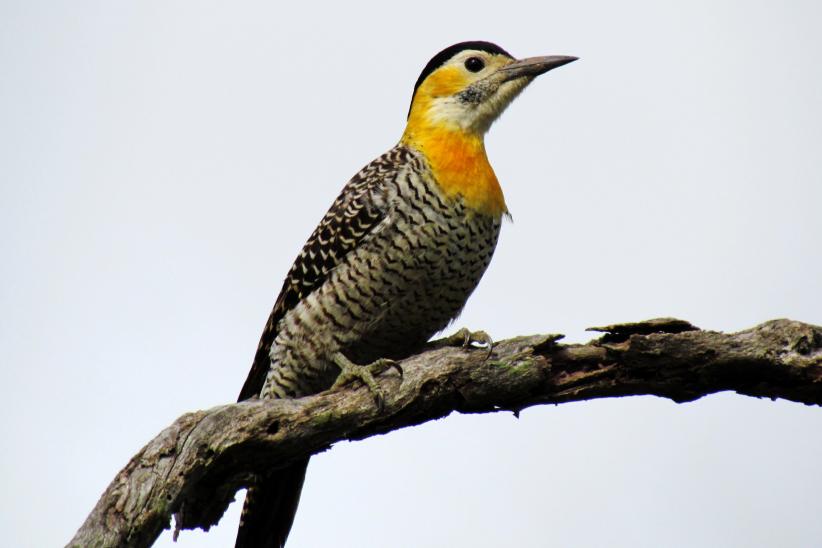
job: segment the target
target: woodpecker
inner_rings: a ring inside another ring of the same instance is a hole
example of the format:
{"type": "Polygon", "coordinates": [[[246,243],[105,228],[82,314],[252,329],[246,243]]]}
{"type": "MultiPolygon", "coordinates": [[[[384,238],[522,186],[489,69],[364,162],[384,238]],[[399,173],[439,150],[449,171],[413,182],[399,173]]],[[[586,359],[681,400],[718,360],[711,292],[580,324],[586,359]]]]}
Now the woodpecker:
{"type": "MultiPolygon", "coordinates": [[[[577,59],[569,56],[532,57],[518,60],[491,42],[473,41],[455,44],[439,52],[426,64],[414,86],[407,124],[399,144],[361,169],[347,184],[313,232],[288,273],[260,339],[253,364],[239,398],[296,398],[317,393],[357,377],[374,390],[373,374],[418,350],[435,334],[457,317],[489,264],[497,242],[503,217],[508,213],[502,190],[486,155],[483,137],[495,119],[536,76],[577,59]]],[[[285,544],[296,510],[308,462],[307,458],[256,479],[248,490],[235,546],[281,548],[285,544]]]]}

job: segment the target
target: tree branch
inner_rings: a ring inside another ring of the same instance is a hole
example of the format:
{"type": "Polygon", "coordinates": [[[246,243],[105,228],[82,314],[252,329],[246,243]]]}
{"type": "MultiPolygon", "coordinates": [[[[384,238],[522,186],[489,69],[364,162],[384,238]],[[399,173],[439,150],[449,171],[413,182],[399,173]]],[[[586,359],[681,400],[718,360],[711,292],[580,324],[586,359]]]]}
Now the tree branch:
{"type": "Polygon", "coordinates": [[[424,352],[402,362],[404,376],[388,372],[378,379],[386,395],[385,407],[380,413],[368,391],[360,386],[294,400],[254,401],[222,406],[183,415],[137,453],[111,483],[69,546],[150,546],[175,515],[178,528],[208,528],[218,522],[237,490],[247,485],[256,473],[283,466],[295,459],[326,450],[339,441],[360,439],[446,416],[452,412],[475,413],[509,410],[515,413],[532,405],[634,395],[654,395],[680,402],[692,401],[708,394],[728,390],[753,397],[781,398],[807,404],[822,405],[822,327],[786,320],[773,320],[746,331],[730,334],[699,330],[682,320],[664,319],[594,328],[606,334],[586,344],[558,344],[559,335],[540,335],[514,338],[497,344],[488,360],[484,350],[431,346],[424,352]]]}

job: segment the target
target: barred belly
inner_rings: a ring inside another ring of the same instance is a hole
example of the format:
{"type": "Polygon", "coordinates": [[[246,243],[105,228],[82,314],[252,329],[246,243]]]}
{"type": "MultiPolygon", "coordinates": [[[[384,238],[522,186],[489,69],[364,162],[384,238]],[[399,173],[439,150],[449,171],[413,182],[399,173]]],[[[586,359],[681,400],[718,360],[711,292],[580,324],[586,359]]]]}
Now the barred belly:
{"type": "Polygon", "coordinates": [[[331,357],[339,351],[355,363],[366,364],[380,358],[403,358],[417,350],[434,334],[446,327],[461,311],[490,262],[500,231],[500,219],[467,210],[460,197],[448,198],[440,192],[424,162],[417,154],[409,153],[406,166],[394,180],[386,182],[374,199],[387,201],[390,211],[379,227],[329,273],[324,283],[281,318],[270,354],[272,362],[263,392],[263,397],[297,397],[328,389],[339,372],[331,357]]]}

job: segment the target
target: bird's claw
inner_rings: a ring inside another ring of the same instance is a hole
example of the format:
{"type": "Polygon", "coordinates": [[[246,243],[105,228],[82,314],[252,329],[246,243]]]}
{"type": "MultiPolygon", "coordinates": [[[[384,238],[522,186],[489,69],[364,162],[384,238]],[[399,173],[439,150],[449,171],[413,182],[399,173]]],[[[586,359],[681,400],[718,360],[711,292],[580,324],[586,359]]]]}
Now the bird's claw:
{"type": "Polygon", "coordinates": [[[484,331],[471,331],[466,328],[462,328],[452,335],[444,338],[442,342],[444,346],[460,346],[463,348],[471,348],[475,344],[485,345],[487,349],[487,354],[485,360],[489,358],[493,350],[494,343],[492,338],[484,331]]]}
{"type": "Polygon", "coordinates": [[[378,376],[387,370],[392,368],[397,370],[402,378],[403,372],[402,368],[397,361],[390,359],[384,358],[376,360],[370,364],[362,365],[355,364],[342,354],[338,352],[333,358],[334,362],[340,369],[340,373],[330,390],[335,390],[352,382],[358,380],[363,383],[373,395],[376,405],[381,412],[384,407],[385,398],[374,377],[378,376]]]}

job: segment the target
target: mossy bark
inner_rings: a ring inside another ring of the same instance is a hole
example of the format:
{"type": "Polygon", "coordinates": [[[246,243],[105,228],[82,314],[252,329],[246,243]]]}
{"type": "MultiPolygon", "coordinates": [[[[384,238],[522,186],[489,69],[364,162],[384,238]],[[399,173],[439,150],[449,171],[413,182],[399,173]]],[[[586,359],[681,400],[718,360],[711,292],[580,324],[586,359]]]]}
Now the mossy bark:
{"type": "Polygon", "coordinates": [[[359,385],[295,400],[248,401],[185,414],[148,443],[113,480],[69,545],[87,547],[150,546],[175,516],[178,528],[208,528],[218,522],[237,490],[244,487],[254,473],[283,466],[299,458],[323,451],[342,440],[355,440],[440,418],[453,412],[476,413],[508,410],[516,413],[529,406],[618,396],[654,395],[685,403],[715,392],[731,390],[747,396],[777,398],[815,405],[822,405],[822,328],[789,320],[776,320],[733,334],[700,330],[681,320],[661,319],[595,328],[605,334],[586,344],[558,344],[559,335],[518,337],[498,343],[489,357],[486,350],[445,347],[433,342],[428,350],[402,362],[403,376],[391,370],[377,379],[386,396],[383,410],[377,409],[370,391],[359,385]]]}

